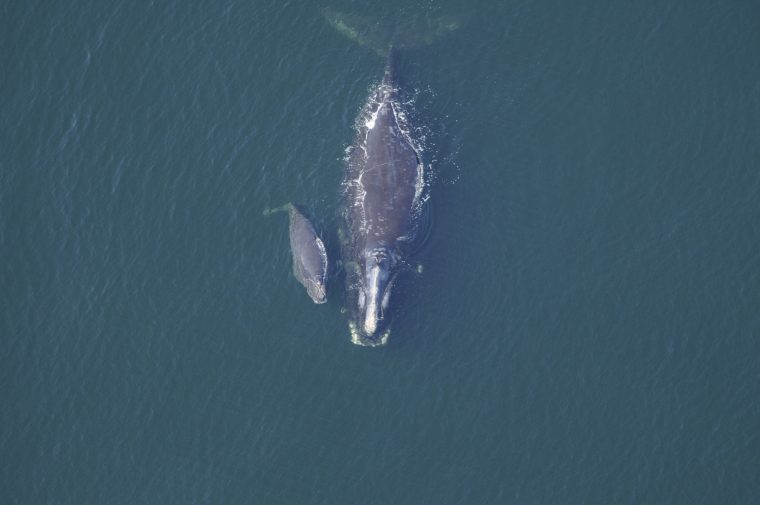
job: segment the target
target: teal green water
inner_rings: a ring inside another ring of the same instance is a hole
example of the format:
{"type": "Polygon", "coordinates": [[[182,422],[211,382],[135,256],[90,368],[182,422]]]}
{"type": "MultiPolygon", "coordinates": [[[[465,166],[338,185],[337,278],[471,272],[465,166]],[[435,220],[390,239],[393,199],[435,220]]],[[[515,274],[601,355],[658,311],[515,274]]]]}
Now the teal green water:
{"type": "Polygon", "coordinates": [[[353,138],[353,121],[384,66],[378,55],[336,34],[312,2],[76,2],[12,2],[2,6],[2,78],[0,82],[0,332],[4,349],[0,356],[0,502],[12,504],[188,504],[754,504],[760,495],[760,121],[760,7],[751,1],[607,1],[437,2],[335,3],[334,8],[395,23],[453,13],[467,18],[461,29],[431,46],[404,52],[402,83],[410,93],[433,172],[430,233],[418,257],[424,273],[405,277],[389,346],[373,350],[350,345],[339,285],[326,305],[314,306],[292,276],[285,215],[262,216],[262,210],[293,200],[307,205],[335,251],[343,151],[353,138]]]}

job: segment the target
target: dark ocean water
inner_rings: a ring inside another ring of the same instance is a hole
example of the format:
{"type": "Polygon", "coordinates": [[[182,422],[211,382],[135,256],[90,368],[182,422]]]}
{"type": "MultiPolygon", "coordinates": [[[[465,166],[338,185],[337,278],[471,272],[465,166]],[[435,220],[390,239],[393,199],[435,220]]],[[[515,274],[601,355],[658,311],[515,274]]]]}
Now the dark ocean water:
{"type": "Polygon", "coordinates": [[[416,259],[424,273],[405,277],[390,342],[386,348],[368,349],[351,345],[338,288],[325,306],[313,305],[291,274],[286,216],[261,213],[290,200],[303,203],[316,218],[330,250],[336,250],[343,151],[352,140],[355,117],[382,73],[383,59],[334,32],[313,2],[71,2],[10,1],[3,4],[0,94],[0,392],[0,502],[11,504],[756,504],[760,498],[760,7],[752,1],[558,1],[333,3],[337,10],[378,17],[385,26],[454,13],[466,21],[458,31],[430,46],[404,51],[402,84],[414,98],[415,117],[432,171],[430,235],[416,259]]]}

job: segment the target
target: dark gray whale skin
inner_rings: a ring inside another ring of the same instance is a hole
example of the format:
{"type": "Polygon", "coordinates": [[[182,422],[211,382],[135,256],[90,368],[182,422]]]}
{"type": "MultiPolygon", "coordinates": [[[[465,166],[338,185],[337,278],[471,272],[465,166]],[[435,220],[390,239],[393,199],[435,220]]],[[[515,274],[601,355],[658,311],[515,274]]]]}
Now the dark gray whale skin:
{"type": "Polygon", "coordinates": [[[391,291],[398,273],[404,265],[415,237],[423,184],[423,166],[417,151],[412,142],[399,101],[395,72],[396,52],[391,49],[383,79],[364,111],[364,122],[360,119],[355,140],[348,152],[345,191],[345,241],[342,252],[346,272],[347,298],[353,342],[361,345],[376,346],[386,342],[391,291]]]}
{"type": "Polygon", "coordinates": [[[287,205],[289,214],[289,234],[293,263],[293,272],[295,277],[306,289],[308,294],[316,304],[326,303],[327,298],[327,285],[328,261],[325,247],[312,224],[297,205],[291,203],[287,205]]]}

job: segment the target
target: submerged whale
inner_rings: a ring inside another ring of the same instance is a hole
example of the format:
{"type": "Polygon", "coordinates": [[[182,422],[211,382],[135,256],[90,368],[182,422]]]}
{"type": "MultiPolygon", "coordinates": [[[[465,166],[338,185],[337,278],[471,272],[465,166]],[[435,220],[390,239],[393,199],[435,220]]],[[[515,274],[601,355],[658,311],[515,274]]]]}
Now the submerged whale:
{"type": "Polygon", "coordinates": [[[354,143],[347,151],[346,177],[344,187],[344,243],[342,249],[343,262],[346,270],[347,299],[352,341],[357,344],[372,346],[385,344],[389,333],[388,327],[390,300],[395,280],[411,253],[423,200],[422,195],[425,183],[424,165],[406,122],[406,115],[399,98],[396,76],[397,52],[391,47],[382,81],[372,93],[358,121],[354,143]]]}

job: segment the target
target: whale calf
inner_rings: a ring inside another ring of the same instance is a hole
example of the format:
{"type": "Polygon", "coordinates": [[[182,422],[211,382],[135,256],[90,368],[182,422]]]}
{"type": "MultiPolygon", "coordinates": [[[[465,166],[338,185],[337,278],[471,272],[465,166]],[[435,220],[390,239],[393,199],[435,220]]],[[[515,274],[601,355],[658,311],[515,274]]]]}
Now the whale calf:
{"type": "Polygon", "coordinates": [[[318,304],[325,303],[327,299],[327,286],[328,260],[326,250],[323,242],[318,235],[313,225],[298,206],[292,203],[287,205],[289,216],[289,234],[293,265],[293,273],[297,280],[305,287],[308,294],[314,302],[318,304]]]}
{"type": "Polygon", "coordinates": [[[354,143],[347,151],[346,177],[344,185],[344,214],[345,238],[342,250],[343,262],[346,267],[347,299],[352,341],[359,345],[375,346],[384,344],[388,336],[389,309],[393,287],[399,272],[405,266],[417,233],[417,224],[421,209],[424,184],[424,167],[406,121],[406,115],[398,96],[396,70],[397,52],[391,47],[382,81],[372,93],[358,121],[354,143]]]}

